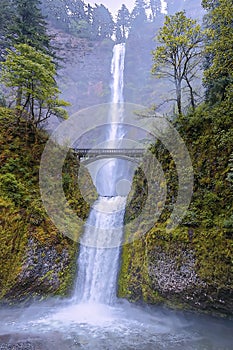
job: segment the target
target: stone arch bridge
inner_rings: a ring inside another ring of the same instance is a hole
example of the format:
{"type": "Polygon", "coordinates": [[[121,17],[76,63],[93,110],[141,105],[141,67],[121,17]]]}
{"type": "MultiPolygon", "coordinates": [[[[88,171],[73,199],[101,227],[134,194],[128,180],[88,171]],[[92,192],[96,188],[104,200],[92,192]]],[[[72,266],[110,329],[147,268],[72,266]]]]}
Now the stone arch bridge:
{"type": "Polygon", "coordinates": [[[105,149],[104,148],[98,149],[87,149],[89,148],[82,149],[77,148],[73,149],[73,150],[75,154],[76,154],[80,161],[86,164],[102,159],[107,158],[117,158],[124,159],[138,163],[139,163],[142,158],[145,154],[146,150],[144,149],[115,149],[111,148],[105,149]]]}

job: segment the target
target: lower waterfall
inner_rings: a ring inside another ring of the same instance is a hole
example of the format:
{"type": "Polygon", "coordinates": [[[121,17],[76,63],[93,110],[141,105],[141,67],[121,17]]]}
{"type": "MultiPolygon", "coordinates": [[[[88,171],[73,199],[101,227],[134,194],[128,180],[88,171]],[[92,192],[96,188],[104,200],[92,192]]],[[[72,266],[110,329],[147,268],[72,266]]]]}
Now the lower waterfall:
{"type": "Polygon", "coordinates": [[[84,303],[89,302],[95,303],[113,304],[116,299],[116,285],[119,261],[121,239],[123,234],[123,228],[124,212],[126,197],[99,197],[90,214],[86,227],[84,235],[82,238],[78,263],[78,278],[75,291],[75,301],[84,303]],[[108,209],[107,213],[104,211],[108,209]]]}

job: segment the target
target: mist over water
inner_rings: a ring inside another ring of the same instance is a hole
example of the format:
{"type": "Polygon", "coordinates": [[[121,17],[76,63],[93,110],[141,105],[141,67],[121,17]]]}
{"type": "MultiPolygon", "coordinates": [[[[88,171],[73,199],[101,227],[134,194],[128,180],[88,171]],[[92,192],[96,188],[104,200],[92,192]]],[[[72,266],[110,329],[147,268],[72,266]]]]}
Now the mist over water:
{"type": "MultiPolygon", "coordinates": [[[[120,246],[123,235],[123,223],[126,197],[117,192],[119,181],[129,177],[127,164],[112,158],[104,164],[97,177],[97,186],[100,196],[93,206],[81,240],[78,262],[78,274],[73,296],[68,300],[52,299],[23,308],[2,308],[0,312],[0,348],[2,343],[14,344],[19,343],[29,344],[17,349],[54,349],[58,350],[75,349],[98,350],[170,350],[231,350],[233,342],[232,329],[232,321],[212,317],[172,311],[161,307],[138,306],[130,304],[126,301],[117,299],[117,276],[119,268],[120,246]]],[[[119,147],[124,136],[124,130],[113,123],[122,121],[121,105],[123,101],[125,45],[121,44],[114,47],[112,65],[112,101],[115,105],[109,112],[109,118],[110,127],[107,134],[106,143],[110,149],[119,147]]]]}
{"type": "MultiPolygon", "coordinates": [[[[90,350],[194,350],[232,350],[232,322],[212,317],[172,311],[160,307],[136,306],[120,300],[113,306],[93,303],[79,304],[52,300],[42,303],[33,305],[26,309],[7,309],[1,311],[0,344],[2,339],[7,339],[8,343],[25,342],[36,345],[35,349],[51,350],[81,349],[90,350]]],[[[18,349],[34,349],[33,347],[22,347],[18,349]]]]}

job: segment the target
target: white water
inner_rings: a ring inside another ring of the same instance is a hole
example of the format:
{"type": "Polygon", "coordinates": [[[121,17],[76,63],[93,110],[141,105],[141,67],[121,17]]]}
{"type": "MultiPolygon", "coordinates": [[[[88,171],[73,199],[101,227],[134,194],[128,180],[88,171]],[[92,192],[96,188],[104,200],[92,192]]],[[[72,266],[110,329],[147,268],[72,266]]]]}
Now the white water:
{"type": "Polygon", "coordinates": [[[122,197],[114,197],[112,198],[100,197],[92,210],[86,226],[85,232],[81,242],[78,264],[78,277],[75,292],[75,300],[82,303],[92,302],[93,303],[112,304],[116,301],[116,284],[119,261],[120,246],[122,237],[124,212],[126,198],[122,197]],[[116,248],[105,248],[114,246],[116,248]]]}
{"type": "MultiPolygon", "coordinates": [[[[118,196],[106,198],[100,196],[94,205],[90,213],[81,242],[78,263],[78,276],[75,290],[74,301],[81,303],[92,303],[113,304],[116,300],[116,286],[119,263],[120,247],[123,234],[123,228],[124,210],[126,201],[125,197],[118,196]]],[[[124,134],[117,124],[122,121],[122,108],[121,103],[123,102],[124,72],[125,44],[119,44],[114,46],[111,68],[112,77],[111,96],[112,102],[109,114],[109,131],[106,142],[109,148],[114,148],[119,147],[124,134]]],[[[98,190],[106,196],[111,196],[116,195],[117,176],[121,167],[119,161],[115,159],[110,159],[101,169],[99,182],[101,186],[101,190],[97,187],[98,190]]]]}
{"type": "Polygon", "coordinates": [[[112,89],[112,95],[111,102],[114,103],[122,103],[124,100],[123,96],[124,82],[124,71],[125,51],[125,44],[119,44],[114,46],[113,53],[113,57],[111,67],[111,73],[113,78],[112,89]]]}
{"type": "MultiPolygon", "coordinates": [[[[123,113],[124,109],[123,105],[124,99],[123,95],[124,85],[124,73],[125,51],[125,44],[119,44],[114,46],[113,51],[113,55],[111,65],[111,73],[112,77],[111,90],[111,99],[110,104],[108,121],[109,127],[106,137],[104,148],[120,148],[122,141],[124,137],[124,131],[122,126],[118,124],[123,122],[123,113]]],[[[100,169],[96,185],[98,191],[100,195],[105,196],[117,196],[118,193],[116,189],[119,178],[123,177],[125,165],[124,162],[116,159],[110,159],[104,163],[101,169],[100,169]]]]}

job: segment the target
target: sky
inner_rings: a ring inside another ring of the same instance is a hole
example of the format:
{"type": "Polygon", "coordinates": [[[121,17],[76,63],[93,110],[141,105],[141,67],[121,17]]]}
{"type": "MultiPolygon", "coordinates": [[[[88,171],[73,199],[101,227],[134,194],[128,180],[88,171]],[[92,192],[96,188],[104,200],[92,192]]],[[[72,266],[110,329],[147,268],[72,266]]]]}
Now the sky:
{"type": "Polygon", "coordinates": [[[95,3],[99,4],[101,3],[108,8],[114,16],[121,7],[123,3],[125,4],[130,11],[132,10],[134,6],[135,0],[104,0],[100,1],[96,0],[98,1],[85,1],[88,2],[92,5],[96,4],[95,3]]]}
{"type": "MultiPolygon", "coordinates": [[[[101,4],[101,3],[108,8],[113,15],[114,16],[121,7],[123,3],[126,5],[130,12],[133,8],[135,3],[135,0],[104,0],[100,1],[96,0],[98,1],[86,1],[86,2],[91,4],[92,6],[96,4],[94,3],[101,4]]],[[[163,3],[165,2],[162,0],[162,4],[163,3]]]]}

